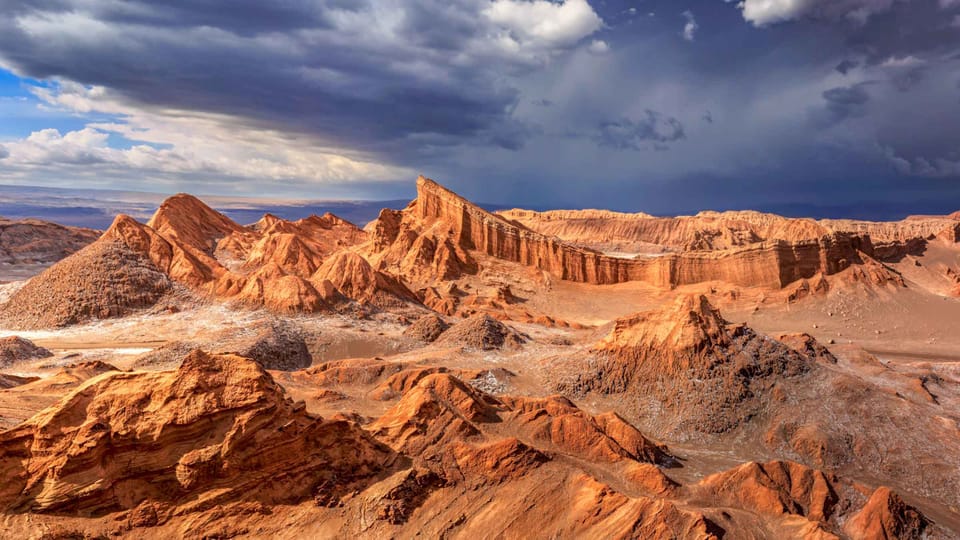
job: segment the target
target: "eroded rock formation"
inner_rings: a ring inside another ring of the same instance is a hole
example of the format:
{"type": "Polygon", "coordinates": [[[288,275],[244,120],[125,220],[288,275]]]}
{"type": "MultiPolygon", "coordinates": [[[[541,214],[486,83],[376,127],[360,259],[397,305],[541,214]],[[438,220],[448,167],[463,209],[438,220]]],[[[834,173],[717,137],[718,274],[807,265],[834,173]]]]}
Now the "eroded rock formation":
{"type": "Polygon", "coordinates": [[[173,282],[163,268],[154,263],[154,258],[170,260],[169,246],[156,235],[152,237],[146,234],[131,239],[124,234],[129,231],[139,232],[143,226],[128,218],[119,216],[112,227],[97,241],[54,265],[30,280],[0,308],[0,315],[10,327],[21,329],[60,327],[93,319],[101,319],[126,315],[138,309],[152,306],[173,289],[173,282]]]}
{"type": "Polygon", "coordinates": [[[32,341],[16,336],[9,336],[11,337],[0,338],[0,369],[14,366],[21,362],[51,357],[53,353],[47,349],[36,345],[32,341]]]}
{"type": "Polygon", "coordinates": [[[482,350],[493,350],[505,348],[517,348],[527,341],[525,337],[506,325],[484,314],[477,314],[454,324],[440,335],[437,343],[449,346],[459,346],[482,350]]]}
{"type": "MultiPolygon", "coordinates": [[[[68,518],[74,534],[138,534],[187,536],[244,534],[349,536],[365,538],[456,532],[463,535],[579,537],[708,538],[773,535],[829,538],[842,532],[852,537],[916,537],[941,531],[933,522],[883,487],[867,500],[864,487],[835,476],[791,462],[749,463],[684,486],[659,468],[677,464],[667,448],[652,441],[616,413],[589,415],[566,398],[493,397],[438,368],[400,369],[381,384],[394,390],[392,406],[362,428],[347,417],[323,419],[306,412],[303,402],[294,402],[258,363],[235,355],[213,355],[195,350],[177,370],[162,372],[105,372],[90,379],[16,428],[0,433],[0,469],[8,480],[0,486],[0,505],[6,513],[5,526],[30,527],[19,515],[35,520],[68,518]],[[612,484],[596,474],[610,467],[612,484]]],[[[340,372],[340,380],[373,382],[384,375],[383,368],[367,379],[340,372]]],[[[327,375],[348,365],[313,368],[327,375]]]]}
{"type": "Polygon", "coordinates": [[[108,374],[89,380],[53,406],[14,429],[0,433],[0,464],[6,480],[0,488],[0,505],[7,511],[102,513],[136,508],[146,502],[192,507],[196,511],[229,501],[245,500],[271,504],[295,502],[311,496],[324,481],[335,479],[345,488],[349,479],[363,479],[382,469],[390,453],[347,421],[324,420],[307,415],[302,404],[293,403],[257,362],[231,355],[211,355],[198,351],[190,355],[177,371],[164,373],[108,374]]]}
{"type": "Polygon", "coordinates": [[[120,214],[108,230],[94,243],[52,267],[14,294],[1,313],[16,328],[45,328],[125,315],[153,305],[176,288],[252,306],[263,306],[278,312],[311,312],[335,310],[353,301],[377,307],[418,302],[417,298],[395,279],[373,269],[359,256],[343,250],[365,239],[365,232],[332,214],[289,222],[269,215],[250,228],[238,225],[193,197],[182,193],[165,201],[147,225],[120,214]]]}
{"type": "Polygon", "coordinates": [[[611,394],[629,393],[641,400],[648,400],[675,420],[675,431],[699,431],[718,433],[733,429],[762,410],[771,390],[779,381],[806,373],[816,361],[804,353],[815,346],[793,348],[755,332],[745,325],[730,325],[704,296],[685,296],[663,309],[637,314],[617,320],[611,332],[593,348],[594,357],[580,370],[561,377],[557,389],[577,395],[592,392],[611,394]]]}
{"type": "MultiPolygon", "coordinates": [[[[875,248],[868,237],[826,230],[823,235],[781,233],[793,240],[772,236],[766,241],[728,242],[726,250],[665,253],[654,257],[624,258],[611,256],[535,231],[507,217],[523,217],[523,213],[492,214],[483,210],[429,179],[422,177],[417,180],[418,197],[404,212],[381,215],[384,222],[373,225],[373,248],[381,264],[414,282],[424,282],[424,268],[433,268],[425,277],[429,280],[451,279],[476,267],[471,251],[543,270],[566,280],[595,284],[611,284],[629,281],[641,281],[667,288],[710,281],[722,281],[741,286],[757,286],[777,289],[795,281],[818,274],[831,275],[869,259],[875,248]]],[[[802,228],[820,230],[814,225],[806,224],[802,228]]]]}
{"type": "Polygon", "coordinates": [[[910,252],[917,250],[916,244],[956,225],[952,216],[912,216],[897,222],[872,222],[842,219],[827,219],[791,218],[753,211],[701,212],[694,216],[656,217],[642,213],[630,214],[600,210],[558,210],[542,212],[514,209],[497,214],[538,232],[580,245],[613,248],[623,251],[656,252],[665,248],[672,251],[718,251],[774,240],[784,240],[794,242],[815,240],[834,233],[872,238],[875,243],[891,247],[898,246],[910,252]]]}

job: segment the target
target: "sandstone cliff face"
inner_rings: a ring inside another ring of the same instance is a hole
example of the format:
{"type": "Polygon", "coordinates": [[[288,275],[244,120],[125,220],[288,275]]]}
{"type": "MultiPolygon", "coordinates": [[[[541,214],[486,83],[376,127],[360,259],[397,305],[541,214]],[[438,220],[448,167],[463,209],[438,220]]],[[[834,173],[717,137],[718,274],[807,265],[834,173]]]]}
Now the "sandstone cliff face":
{"type": "Polygon", "coordinates": [[[656,245],[682,251],[710,251],[734,248],[769,240],[781,239],[790,241],[815,240],[830,233],[827,229],[808,219],[792,219],[756,212],[702,212],[695,216],[660,218],[645,214],[628,214],[597,210],[565,210],[541,212],[513,209],[498,214],[538,232],[560,238],[565,241],[585,245],[610,245],[636,249],[656,245]]]}
{"type": "Polygon", "coordinates": [[[615,246],[638,249],[655,245],[681,251],[715,251],[775,240],[794,242],[815,240],[831,234],[844,234],[871,238],[879,244],[904,244],[932,237],[948,226],[953,225],[951,216],[910,217],[898,222],[871,222],[841,219],[828,219],[790,218],[753,211],[701,212],[694,216],[656,217],[645,214],[628,214],[598,210],[562,210],[542,212],[515,209],[497,213],[502,216],[543,234],[558,237],[565,241],[584,245],[615,246]]]}
{"type": "Polygon", "coordinates": [[[326,480],[341,478],[363,479],[380,470],[390,453],[347,421],[323,420],[306,414],[302,405],[293,403],[257,363],[234,355],[212,356],[198,351],[190,355],[175,373],[113,373],[91,379],[53,406],[14,429],[0,433],[0,464],[6,480],[0,488],[0,505],[7,511],[98,513],[135,508],[147,502],[204,509],[227,501],[250,500],[270,504],[294,502],[310,496],[326,480]]]}
{"type": "Polygon", "coordinates": [[[949,224],[937,233],[937,237],[951,243],[956,243],[960,242],[960,220],[949,224]]]}
{"type": "MultiPolygon", "coordinates": [[[[532,230],[516,221],[483,210],[425,177],[417,180],[418,198],[398,217],[394,212],[381,217],[385,221],[373,226],[374,234],[373,247],[382,262],[415,281],[421,277],[406,268],[434,267],[431,279],[449,279],[476,269],[468,253],[473,251],[546,271],[565,280],[596,284],[611,284],[629,281],[641,281],[665,288],[716,280],[742,286],[780,288],[799,279],[834,274],[862,261],[861,253],[872,254],[873,247],[869,239],[838,233],[826,234],[794,241],[736,242],[731,245],[744,246],[717,252],[688,252],[663,254],[655,257],[628,259],[609,256],[532,230]],[[403,260],[412,256],[421,264],[402,264],[403,260]],[[448,262],[438,267],[438,258],[448,262]]],[[[521,213],[513,212],[505,215],[523,217],[521,213]]]]}

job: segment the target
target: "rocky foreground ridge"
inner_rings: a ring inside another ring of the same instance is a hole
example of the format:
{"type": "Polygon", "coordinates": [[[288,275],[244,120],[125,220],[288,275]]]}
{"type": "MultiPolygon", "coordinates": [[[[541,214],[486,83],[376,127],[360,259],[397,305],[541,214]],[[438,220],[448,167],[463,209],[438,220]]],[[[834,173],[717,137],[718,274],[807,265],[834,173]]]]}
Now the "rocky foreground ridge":
{"type": "MultiPolygon", "coordinates": [[[[887,488],[871,488],[792,462],[748,463],[693,483],[681,484],[668,476],[679,464],[668,448],[656,443],[615,413],[589,415],[562,397],[535,398],[488,395],[447,370],[404,365],[368,378],[370,395],[389,402],[387,411],[374,418],[346,414],[325,419],[305,411],[305,403],[293,401],[259,363],[239,356],[193,351],[176,370],[160,372],[96,372],[56,403],[14,428],[0,433],[0,468],[7,480],[0,487],[4,531],[23,531],[42,518],[53,535],[134,535],[145,538],[284,534],[374,538],[414,535],[451,536],[671,538],[782,537],[827,538],[945,538],[943,530],[887,488]]],[[[319,382],[323,373],[340,365],[303,373],[319,382]]]]}

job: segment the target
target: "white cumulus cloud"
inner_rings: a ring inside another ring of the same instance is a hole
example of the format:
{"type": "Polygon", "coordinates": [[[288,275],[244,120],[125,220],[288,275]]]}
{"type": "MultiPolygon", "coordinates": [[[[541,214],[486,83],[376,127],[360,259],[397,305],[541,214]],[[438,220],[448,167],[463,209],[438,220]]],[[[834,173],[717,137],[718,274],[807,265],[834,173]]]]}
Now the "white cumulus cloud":
{"type": "Polygon", "coordinates": [[[308,136],[255,128],[229,116],[186,111],[156,110],[133,105],[102,87],[89,87],[74,83],[63,82],[53,87],[35,88],[34,93],[44,102],[44,106],[75,113],[97,112],[117,116],[118,120],[111,122],[90,122],[84,128],[63,133],[53,128],[38,130],[23,138],[5,142],[0,148],[0,156],[3,160],[0,178],[67,178],[81,176],[169,179],[201,179],[205,181],[233,179],[292,181],[304,184],[320,184],[331,182],[394,180],[414,175],[412,171],[379,163],[358,153],[326,146],[308,136]],[[111,134],[131,142],[126,145],[109,145],[111,134]]]}
{"type": "Polygon", "coordinates": [[[863,22],[872,15],[889,10],[896,0],[743,0],[739,5],[743,12],[744,18],[757,26],[761,26],[798,19],[805,17],[818,17],[832,19],[840,19],[844,18],[857,22],[863,22]]]}
{"type": "Polygon", "coordinates": [[[700,28],[692,12],[688,10],[682,13],[683,17],[687,20],[681,33],[681,36],[688,41],[694,41],[696,32],[700,28]]]}
{"type": "Polygon", "coordinates": [[[570,47],[603,27],[603,21],[586,0],[569,0],[558,2],[543,0],[495,0],[482,12],[492,23],[510,32],[511,36],[522,46],[537,48],[560,47],[570,47]]]}

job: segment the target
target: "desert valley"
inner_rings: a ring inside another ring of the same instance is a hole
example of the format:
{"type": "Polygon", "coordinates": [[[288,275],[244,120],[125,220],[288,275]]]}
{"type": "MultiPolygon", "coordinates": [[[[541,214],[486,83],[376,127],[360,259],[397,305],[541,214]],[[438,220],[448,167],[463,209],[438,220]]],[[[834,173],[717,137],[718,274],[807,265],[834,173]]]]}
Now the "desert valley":
{"type": "Polygon", "coordinates": [[[250,225],[238,224],[188,194],[169,197],[146,224],[121,214],[105,232],[27,220],[0,222],[5,284],[0,289],[0,536],[14,538],[758,538],[945,539],[960,536],[960,214],[912,217],[896,222],[797,219],[756,212],[710,212],[671,218],[603,211],[486,211],[422,176],[414,200],[403,210],[385,209],[365,227],[329,214],[290,221],[269,215],[250,225]]]}

